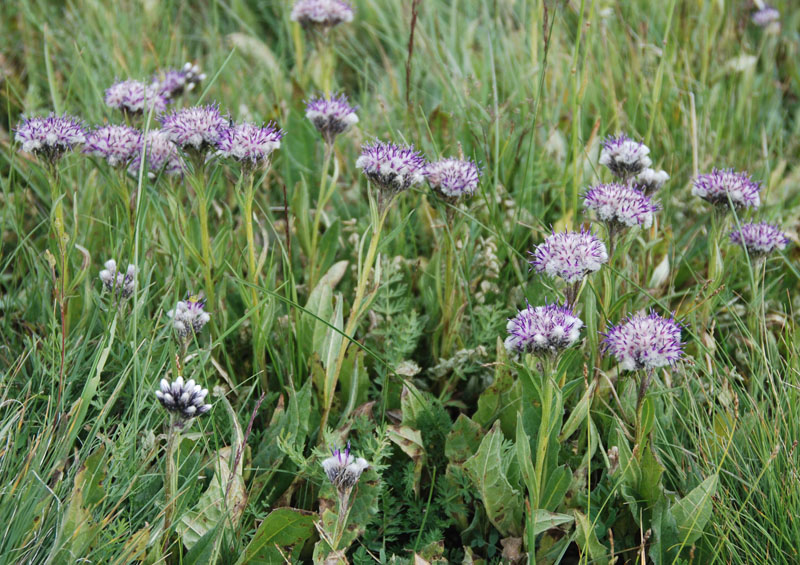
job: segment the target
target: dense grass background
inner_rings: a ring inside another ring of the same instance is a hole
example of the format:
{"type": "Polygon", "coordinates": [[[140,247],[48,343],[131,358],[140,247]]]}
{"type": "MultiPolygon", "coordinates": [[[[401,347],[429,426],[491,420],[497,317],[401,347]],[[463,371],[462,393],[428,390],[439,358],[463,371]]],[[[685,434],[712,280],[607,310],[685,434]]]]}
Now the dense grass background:
{"type": "MultiPolygon", "coordinates": [[[[289,1],[21,1],[0,6],[0,229],[0,561],[8,563],[129,562],[207,562],[208,553],[186,551],[186,529],[179,526],[162,553],[165,414],[152,393],[161,377],[174,371],[177,348],[166,312],[189,290],[202,290],[196,203],[181,181],[143,182],[134,237],[130,237],[113,170],[75,154],[62,160],[71,251],[68,317],[62,321],[47,251],[57,254],[50,228],[50,194],[44,172],[14,145],[12,129],[21,115],[69,111],[95,124],[122,119],[103,104],[103,90],[117,78],[145,78],[157,70],[195,60],[209,75],[205,84],[181,102],[216,101],[236,120],[275,121],[288,133],[256,196],[257,238],[263,249],[257,304],[250,302],[236,166],[219,166],[213,178],[212,232],[216,269],[212,322],[190,349],[183,373],[215,389],[213,411],[183,434],[178,517],[199,523],[197,501],[249,432],[242,455],[240,512],[218,505],[209,515],[220,563],[236,562],[271,509],[286,506],[317,512],[331,501],[318,463],[326,445],[348,439],[372,464],[351,519],[365,529],[347,555],[351,562],[409,561],[417,551],[430,561],[499,562],[508,538],[521,536],[521,527],[498,528],[451,446],[460,433],[483,436],[497,419],[508,442],[497,448],[520,501],[526,495],[512,451],[523,370],[502,354],[506,319],[525,303],[557,299],[560,286],[529,272],[525,254],[551,230],[586,223],[578,197],[588,185],[608,177],[596,164],[602,136],[624,131],[649,145],[655,163],[670,174],[656,228],[632,235],[627,252],[583,289],[581,305],[586,341],[561,362],[564,420],[576,423],[553,464],[568,465],[568,488],[551,510],[573,520],[539,535],[536,558],[542,562],[661,562],[790,563],[798,561],[800,398],[797,247],[791,246],[759,271],[722,235],[720,276],[709,279],[711,211],[691,194],[691,177],[717,166],[748,170],[765,185],[757,218],[782,223],[796,244],[800,201],[799,147],[800,13],[789,1],[775,3],[784,16],[780,33],[767,33],[749,23],[752,6],[743,1],[421,0],[409,63],[411,1],[357,0],[355,21],[333,32],[334,86],[360,106],[358,127],[336,140],[337,190],[326,210],[318,264],[334,271],[323,301],[309,305],[307,225],[321,175],[322,144],[304,116],[304,99],[320,91],[324,68],[313,39],[289,19],[289,1]],[[359,243],[370,222],[366,183],[354,165],[361,143],[375,137],[415,143],[431,159],[464,151],[484,168],[479,193],[446,224],[443,204],[422,187],[400,196],[390,213],[380,252],[381,279],[372,307],[355,334],[364,352],[351,348],[326,436],[319,437],[319,335],[336,333],[299,308],[308,308],[335,326],[337,307],[347,316],[354,293],[359,243]],[[687,361],[655,378],[651,457],[623,439],[632,387],[598,351],[597,330],[631,312],[653,307],[686,321],[687,361]],[[696,508],[703,535],[655,555],[667,508],[718,472],[714,495],[696,508]],[[136,299],[118,311],[103,294],[96,274],[110,257],[140,266],[136,299]],[[651,497],[611,470],[608,448],[628,443],[653,477],[651,497]],[[419,441],[410,446],[397,439],[401,429],[419,441]]],[[[310,559],[314,539],[292,552],[295,560],[310,559]]]]}

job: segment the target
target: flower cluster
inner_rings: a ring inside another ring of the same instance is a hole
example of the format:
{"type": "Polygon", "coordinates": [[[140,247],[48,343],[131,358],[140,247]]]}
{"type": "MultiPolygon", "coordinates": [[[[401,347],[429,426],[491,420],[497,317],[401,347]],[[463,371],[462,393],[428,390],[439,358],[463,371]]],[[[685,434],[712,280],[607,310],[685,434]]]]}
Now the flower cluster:
{"type": "Polygon", "coordinates": [[[63,154],[86,141],[86,129],[82,121],[66,114],[59,116],[51,113],[49,116],[24,119],[15,130],[15,140],[22,144],[22,150],[52,163],[59,159],[63,154]]]}
{"type": "Polygon", "coordinates": [[[150,110],[159,115],[166,109],[167,101],[156,86],[147,84],[136,80],[123,80],[115,83],[106,90],[104,99],[107,106],[121,110],[129,114],[139,114],[150,110]]]}
{"type": "Polygon", "coordinates": [[[623,134],[617,137],[610,136],[604,142],[599,161],[601,165],[605,166],[616,176],[622,179],[626,179],[638,174],[650,166],[652,162],[649,156],[650,149],[642,143],[636,142],[623,134]]]}
{"type": "Polygon", "coordinates": [[[657,171],[651,168],[646,168],[635,177],[635,185],[644,192],[644,194],[649,196],[660,190],[663,186],[670,178],[669,174],[662,170],[657,171]]]}
{"type": "Polygon", "coordinates": [[[205,398],[208,394],[208,390],[199,386],[193,379],[185,382],[182,376],[178,376],[176,380],[171,383],[163,378],[160,383],[160,389],[155,392],[157,398],[165,409],[177,415],[185,421],[209,412],[212,406],[205,403],[205,398]]]}
{"type": "Polygon", "coordinates": [[[182,175],[185,167],[177,147],[171,140],[168,134],[161,129],[149,130],[145,138],[145,142],[132,160],[129,166],[129,172],[134,176],[138,175],[143,153],[145,156],[147,173],[149,178],[154,178],[160,173],[168,175],[182,175]]]}
{"type": "Polygon", "coordinates": [[[217,142],[218,154],[224,157],[230,157],[249,166],[254,166],[267,160],[272,152],[280,147],[280,141],[285,133],[271,123],[263,127],[248,123],[243,123],[223,130],[220,134],[217,142]]]}
{"type": "Polygon", "coordinates": [[[773,7],[766,5],[763,8],[758,10],[752,14],[751,19],[756,26],[764,28],[768,27],[774,24],[779,24],[780,20],[780,12],[773,7]]]}
{"type": "Polygon", "coordinates": [[[173,321],[173,327],[179,338],[184,341],[190,339],[192,335],[197,335],[210,320],[210,315],[204,310],[205,302],[201,295],[194,295],[190,294],[185,301],[179,301],[173,310],[170,310],[167,314],[173,321]]]}
{"type": "Polygon", "coordinates": [[[99,278],[103,284],[105,290],[118,295],[124,299],[128,298],[134,293],[136,283],[135,278],[138,271],[137,267],[130,263],[124,273],[119,271],[115,260],[111,259],[105,262],[104,269],[100,271],[99,278]]]}
{"type": "Polygon", "coordinates": [[[620,364],[622,369],[630,371],[645,369],[649,370],[673,364],[681,358],[683,350],[681,339],[681,326],[673,317],[665,318],[652,311],[649,315],[640,315],[630,316],[617,325],[610,328],[604,335],[603,346],[605,351],[613,355],[620,364]]]}
{"type": "Polygon", "coordinates": [[[216,103],[211,105],[190,107],[176,110],[161,117],[162,129],[176,145],[182,149],[202,153],[211,149],[216,148],[224,132],[229,129],[229,120],[221,114],[216,103]]]}
{"type": "Polygon", "coordinates": [[[396,194],[406,190],[412,186],[420,184],[424,179],[423,173],[425,166],[425,160],[421,153],[415,150],[413,146],[398,145],[376,141],[371,144],[362,146],[362,152],[356,163],[356,167],[360,168],[370,181],[382,190],[390,194],[396,194]]]}
{"type": "Polygon", "coordinates": [[[463,197],[469,197],[476,191],[479,182],[480,172],[474,161],[454,158],[446,158],[429,164],[425,168],[423,173],[432,189],[445,198],[456,199],[463,197]]]}
{"type": "Polygon", "coordinates": [[[573,232],[553,233],[531,253],[533,258],[531,263],[536,272],[546,274],[552,277],[559,277],[570,283],[578,282],[589,273],[599,270],[603,264],[608,261],[608,254],[605,244],[590,231],[582,228],[580,232],[573,232]]]}
{"type": "Polygon", "coordinates": [[[351,22],[353,19],[353,8],[349,3],[343,0],[297,0],[294,5],[290,17],[291,21],[299,22],[304,27],[315,27],[323,29],[328,29],[345,22],[351,22]]]}
{"type": "Polygon", "coordinates": [[[626,185],[611,183],[613,184],[601,184],[593,187],[585,193],[584,206],[588,209],[594,211],[600,220],[614,226],[624,226],[628,227],[639,226],[649,228],[653,222],[653,215],[658,209],[658,205],[640,190],[626,185]]]}
{"type": "Polygon", "coordinates": [[[730,239],[732,243],[740,245],[747,249],[748,254],[756,258],[761,258],[777,250],[783,250],[789,242],[787,237],[778,226],[764,222],[760,223],[753,223],[743,224],[740,229],[733,231],[730,235],[730,239]]]}
{"type": "Polygon", "coordinates": [[[350,105],[345,94],[341,94],[337,96],[311,98],[306,104],[306,118],[310,120],[328,144],[332,144],[337,136],[358,122],[358,117],[355,112],[357,108],[350,105]]]}
{"type": "Polygon", "coordinates": [[[753,181],[747,173],[730,170],[716,170],[710,173],[699,175],[694,181],[692,192],[695,195],[720,208],[727,209],[730,203],[736,209],[758,208],[760,201],[759,193],[762,187],[758,182],[753,181]]]}
{"type": "Polygon", "coordinates": [[[140,151],[142,134],[137,130],[128,126],[116,125],[108,125],[93,130],[87,135],[83,153],[104,159],[113,167],[125,167],[140,151]]]}
{"type": "Polygon", "coordinates": [[[187,62],[180,70],[174,69],[170,69],[161,73],[153,76],[151,83],[162,96],[169,101],[173,100],[185,92],[193,91],[199,83],[205,80],[206,76],[197,65],[187,62]]]}
{"type": "Polygon", "coordinates": [[[361,475],[369,466],[368,462],[362,458],[355,458],[350,452],[350,446],[349,441],[346,448],[343,452],[336,448],[331,450],[332,456],[322,461],[322,466],[330,482],[337,490],[340,496],[347,498],[352,489],[358,481],[361,475]]]}
{"type": "Polygon", "coordinates": [[[508,351],[519,353],[530,353],[538,355],[554,355],[571,346],[579,339],[583,322],[576,316],[569,305],[546,304],[542,306],[533,307],[529,305],[508,321],[507,328],[508,336],[505,341],[505,346],[508,351]]]}

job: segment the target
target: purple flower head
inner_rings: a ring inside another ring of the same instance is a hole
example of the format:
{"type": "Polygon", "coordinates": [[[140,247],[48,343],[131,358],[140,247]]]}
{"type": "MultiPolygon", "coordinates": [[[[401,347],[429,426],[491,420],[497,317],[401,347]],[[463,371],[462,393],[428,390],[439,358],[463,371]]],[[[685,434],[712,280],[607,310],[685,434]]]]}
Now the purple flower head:
{"type": "Polygon", "coordinates": [[[196,295],[190,294],[185,301],[179,301],[174,309],[167,313],[168,317],[173,318],[173,327],[181,341],[190,339],[193,334],[198,334],[202,329],[210,320],[210,315],[204,310],[205,302],[201,293],[196,295]]]}
{"type": "Polygon", "coordinates": [[[160,390],[155,391],[156,396],[165,409],[176,414],[185,421],[209,412],[212,406],[204,402],[209,391],[197,385],[193,379],[185,382],[180,375],[172,384],[166,379],[162,379],[160,383],[160,390]]]}
{"type": "Polygon", "coordinates": [[[639,187],[647,196],[651,195],[660,190],[663,186],[670,178],[669,174],[662,170],[658,171],[650,168],[646,168],[635,177],[635,185],[639,187]]]}
{"type": "Polygon", "coordinates": [[[748,254],[756,258],[761,258],[776,250],[783,250],[789,242],[787,236],[782,232],[778,226],[763,222],[761,223],[750,223],[741,225],[741,229],[733,231],[730,235],[730,239],[732,243],[740,245],[747,249],[748,254]]]}
{"type": "Polygon", "coordinates": [[[742,172],[736,172],[731,169],[723,170],[714,169],[713,172],[699,175],[694,181],[693,194],[720,208],[727,209],[730,201],[734,208],[740,209],[751,208],[758,208],[760,204],[760,198],[759,193],[762,187],[759,183],[752,180],[749,174],[742,172]]]}
{"type": "Polygon", "coordinates": [[[752,14],[751,19],[755,25],[762,28],[771,26],[773,24],[779,24],[780,20],[780,12],[773,7],[766,5],[752,14]]]}
{"type": "Polygon", "coordinates": [[[357,108],[349,105],[346,95],[330,96],[330,98],[320,97],[311,98],[306,104],[306,116],[320,133],[328,144],[332,144],[336,136],[342,133],[359,121],[356,112],[357,108]]]}
{"type": "Polygon", "coordinates": [[[216,147],[222,135],[229,127],[228,119],[221,114],[216,103],[211,105],[190,107],[176,110],[161,118],[162,129],[177,146],[182,149],[202,153],[216,147]]]}
{"type": "Polygon", "coordinates": [[[608,259],[608,254],[605,244],[590,231],[583,228],[578,232],[553,233],[530,254],[534,257],[531,263],[537,273],[545,273],[552,277],[561,277],[570,284],[581,280],[589,273],[599,270],[608,259]]]}
{"type": "Polygon", "coordinates": [[[146,171],[150,179],[154,178],[162,172],[167,175],[182,175],[184,171],[184,164],[177,147],[171,140],[168,134],[162,130],[149,130],[145,138],[146,142],[140,149],[132,160],[129,167],[129,173],[135,176],[138,175],[143,152],[146,152],[146,171]]]}
{"type": "Polygon", "coordinates": [[[653,163],[649,157],[650,149],[642,143],[634,141],[622,133],[619,137],[609,136],[604,142],[599,161],[601,165],[605,166],[616,176],[623,179],[636,175],[653,163]]]}
{"type": "Polygon", "coordinates": [[[205,80],[206,76],[197,65],[187,62],[181,70],[169,69],[159,74],[154,75],[151,80],[152,84],[163,97],[169,101],[173,100],[185,92],[193,91],[199,83],[205,80]]]}
{"type": "Polygon", "coordinates": [[[325,29],[331,28],[344,22],[351,22],[353,19],[353,8],[349,3],[343,0],[297,0],[294,5],[290,16],[290,20],[298,22],[304,27],[317,27],[325,29]]]}
{"type": "Polygon", "coordinates": [[[649,315],[630,315],[619,324],[612,327],[604,334],[603,347],[605,351],[614,355],[623,370],[633,371],[644,369],[654,369],[673,364],[681,358],[683,349],[681,338],[681,326],[672,316],[665,318],[652,311],[649,315]]]}
{"type": "Polygon", "coordinates": [[[109,125],[98,128],[88,133],[83,153],[104,159],[113,167],[125,167],[140,152],[142,137],[141,132],[131,127],[118,125],[109,125]]]}
{"type": "Polygon", "coordinates": [[[106,105],[130,114],[140,114],[152,108],[155,114],[161,114],[166,108],[167,102],[154,86],[135,80],[118,81],[105,91],[105,101],[106,105]]]}
{"type": "Polygon", "coordinates": [[[15,130],[15,141],[22,143],[22,150],[52,163],[59,159],[66,152],[71,150],[77,145],[85,143],[86,139],[86,129],[82,121],[77,118],[66,114],[59,116],[52,113],[48,116],[24,119],[18,124],[15,130]]]}
{"type": "Polygon", "coordinates": [[[580,338],[580,330],[583,326],[583,322],[575,315],[571,307],[567,305],[547,304],[540,306],[532,307],[528,304],[526,308],[518,312],[517,316],[509,320],[507,326],[508,336],[505,341],[505,347],[510,352],[554,355],[571,346],[580,338]]]}
{"type": "Polygon", "coordinates": [[[337,490],[341,496],[347,496],[358,481],[361,475],[369,466],[368,462],[362,458],[355,458],[350,452],[350,445],[348,441],[346,449],[341,452],[337,447],[331,450],[332,455],[322,462],[322,466],[330,482],[337,490]]]}
{"type": "Polygon", "coordinates": [[[248,123],[243,123],[227,129],[221,133],[217,146],[218,148],[217,155],[232,158],[249,166],[255,166],[266,161],[274,150],[279,148],[284,132],[271,123],[263,127],[248,123]]]}
{"type": "Polygon", "coordinates": [[[115,259],[109,259],[104,265],[104,269],[100,271],[99,278],[103,284],[105,290],[112,293],[118,294],[121,298],[126,299],[132,295],[135,289],[135,278],[138,271],[137,267],[132,264],[128,265],[126,272],[119,272],[115,259]]]}
{"type": "Polygon", "coordinates": [[[480,172],[476,164],[468,159],[446,158],[429,164],[425,168],[423,173],[431,188],[446,198],[455,199],[462,197],[469,197],[476,191],[479,182],[480,172]]]}
{"type": "Polygon", "coordinates": [[[376,140],[373,144],[362,146],[362,152],[356,163],[356,167],[361,169],[371,183],[390,194],[396,194],[406,190],[414,185],[420,184],[424,179],[423,173],[425,165],[425,159],[414,147],[405,145],[399,146],[390,142],[386,143],[376,140]]]}
{"type": "Polygon", "coordinates": [[[617,226],[633,227],[638,225],[648,229],[652,225],[654,213],[658,210],[658,206],[639,189],[620,184],[600,184],[589,189],[584,196],[584,205],[588,210],[593,210],[601,221],[617,226]]]}

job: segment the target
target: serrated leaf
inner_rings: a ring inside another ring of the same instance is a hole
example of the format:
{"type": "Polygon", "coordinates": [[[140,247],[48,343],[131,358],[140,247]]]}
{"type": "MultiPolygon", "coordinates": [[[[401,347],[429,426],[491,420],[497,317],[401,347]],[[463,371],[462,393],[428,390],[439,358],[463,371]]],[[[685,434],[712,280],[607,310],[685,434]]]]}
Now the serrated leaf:
{"type": "Polygon", "coordinates": [[[715,473],[706,479],[670,508],[677,526],[681,541],[684,545],[689,545],[695,542],[700,536],[711,515],[713,507],[712,497],[716,490],[719,475],[715,473]]]}
{"type": "Polygon", "coordinates": [[[306,511],[290,508],[278,508],[271,511],[260,525],[252,539],[239,559],[236,565],[242,565],[250,563],[280,563],[284,561],[280,551],[275,547],[300,546],[315,533],[314,522],[316,514],[306,511]]]}

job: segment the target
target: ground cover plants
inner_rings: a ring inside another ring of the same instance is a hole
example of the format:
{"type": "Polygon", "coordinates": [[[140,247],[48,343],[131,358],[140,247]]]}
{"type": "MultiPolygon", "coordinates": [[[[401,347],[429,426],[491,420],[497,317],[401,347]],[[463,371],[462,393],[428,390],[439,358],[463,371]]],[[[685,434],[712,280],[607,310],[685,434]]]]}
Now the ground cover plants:
{"type": "Polygon", "coordinates": [[[798,284],[800,13],[791,3],[573,0],[381,0],[52,2],[24,0],[0,6],[0,269],[0,563],[795,563],[800,544],[798,284]]]}

